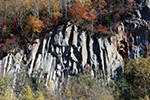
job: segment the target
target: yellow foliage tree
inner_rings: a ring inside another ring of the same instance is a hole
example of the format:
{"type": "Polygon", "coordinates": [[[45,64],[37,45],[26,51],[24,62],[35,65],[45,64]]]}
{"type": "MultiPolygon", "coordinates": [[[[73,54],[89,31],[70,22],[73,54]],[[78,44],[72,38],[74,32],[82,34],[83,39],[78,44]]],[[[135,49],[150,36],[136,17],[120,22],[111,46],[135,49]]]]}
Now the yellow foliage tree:
{"type": "Polygon", "coordinates": [[[91,0],[77,0],[79,1],[85,6],[91,6],[91,0]]]}
{"type": "Polygon", "coordinates": [[[11,82],[10,81],[9,77],[8,76],[4,76],[4,77],[0,79],[0,100],[18,100],[12,92],[11,94],[10,87],[9,86],[11,82]]]}
{"type": "Polygon", "coordinates": [[[40,0],[40,9],[46,9],[48,6],[47,1],[49,0],[40,0]]]}
{"type": "Polygon", "coordinates": [[[35,99],[38,100],[45,100],[45,98],[42,92],[38,92],[37,95],[39,96],[35,99]]]}
{"type": "Polygon", "coordinates": [[[33,95],[34,95],[29,85],[28,84],[24,90],[23,95],[23,99],[21,100],[34,100],[33,95]]]}
{"type": "Polygon", "coordinates": [[[0,98],[2,100],[19,100],[11,93],[9,88],[8,87],[5,91],[4,95],[1,97],[0,98]]]}
{"type": "MultiPolygon", "coordinates": [[[[149,89],[150,85],[150,57],[146,58],[138,57],[140,58],[135,59],[131,59],[126,65],[124,71],[125,72],[123,76],[124,76],[131,88],[130,94],[132,98],[132,99],[136,99],[140,97],[143,97],[147,95],[148,96],[150,96],[149,93],[150,95],[150,87],[149,89]]],[[[144,100],[146,100],[145,98],[144,100]]]]}

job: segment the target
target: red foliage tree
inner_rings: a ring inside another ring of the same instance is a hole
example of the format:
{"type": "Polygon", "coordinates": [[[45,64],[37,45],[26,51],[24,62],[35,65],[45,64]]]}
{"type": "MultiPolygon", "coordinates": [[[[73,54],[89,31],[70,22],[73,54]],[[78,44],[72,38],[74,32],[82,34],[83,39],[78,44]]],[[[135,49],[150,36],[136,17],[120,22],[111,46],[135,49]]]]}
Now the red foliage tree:
{"type": "Polygon", "coordinates": [[[11,39],[7,38],[4,39],[4,43],[0,43],[0,50],[4,52],[9,52],[9,51],[14,49],[15,48],[19,46],[20,42],[20,38],[16,36],[12,36],[11,39]]]}
{"type": "Polygon", "coordinates": [[[97,28],[99,29],[99,30],[103,28],[103,27],[100,23],[97,28]]]}
{"type": "Polygon", "coordinates": [[[7,38],[11,38],[11,36],[12,36],[16,33],[17,35],[16,31],[20,24],[19,23],[19,19],[17,18],[12,19],[14,20],[7,20],[3,22],[1,28],[2,28],[1,31],[2,35],[1,33],[2,36],[0,37],[7,38]]]}
{"type": "Polygon", "coordinates": [[[113,18],[114,22],[115,22],[121,19],[120,15],[117,13],[113,15],[113,18]]]}
{"type": "Polygon", "coordinates": [[[17,28],[19,25],[19,19],[18,18],[14,18],[13,21],[13,26],[12,30],[15,31],[13,30],[17,30],[17,28]]]}

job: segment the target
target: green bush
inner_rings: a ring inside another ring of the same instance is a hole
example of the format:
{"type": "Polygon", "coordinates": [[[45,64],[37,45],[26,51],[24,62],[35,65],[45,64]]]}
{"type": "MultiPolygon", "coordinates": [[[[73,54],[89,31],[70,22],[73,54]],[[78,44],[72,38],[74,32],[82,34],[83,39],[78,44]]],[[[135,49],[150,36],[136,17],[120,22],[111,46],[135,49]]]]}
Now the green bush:
{"type": "Polygon", "coordinates": [[[10,84],[12,83],[12,79],[7,76],[3,76],[5,77],[1,78],[0,83],[0,100],[18,100],[15,95],[15,94],[11,92],[10,84]]]}
{"type": "Polygon", "coordinates": [[[118,80],[118,85],[119,91],[121,95],[121,98],[128,99],[128,100],[133,99],[145,98],[150,97],[150,57],[146,58],[142,58],[140,57],[137,59],[133,59],[135,60],[131,59],[125,66],[125,68],[123,76],[121,80],[119,82],[118,80]]]}
{"type": "Polygon", "coordinates": [[[103,79],[99,79],[101,80],[95,78],[90,75],[90,71],[84,71],[84,72],[79,74],[75,77],[76,76],[71,77],[70,81],[67,82],[69,82],[68,86],[67,84],[66,93],[63,93],[67,95],[63,96],[68,99],[66,100],[78,100],[76,99],[80,100],[84,100],[82,99],[87,100],[114,100],[114,97],[110,91],[108,87],[105,87],[105,81],[103,79]]]}

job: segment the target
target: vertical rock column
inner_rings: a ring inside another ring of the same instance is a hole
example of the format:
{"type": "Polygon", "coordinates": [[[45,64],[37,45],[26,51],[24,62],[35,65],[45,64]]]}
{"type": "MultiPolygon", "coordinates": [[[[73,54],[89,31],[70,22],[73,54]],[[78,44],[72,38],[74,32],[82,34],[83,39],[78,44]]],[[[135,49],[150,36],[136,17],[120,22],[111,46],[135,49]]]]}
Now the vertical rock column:
{"type": "Polygon", "coordinates": [[[87,36],[86,38],[86,33],[84,32],[82,32],[80,36],[81,41],[80,46],[81,44],[81,48],[82,62],[82,68],[84,69],[85,66],[87,62],[87,57],[88,59],[87,54],[88,56],[87,52],[86,43],[87,36]]]}

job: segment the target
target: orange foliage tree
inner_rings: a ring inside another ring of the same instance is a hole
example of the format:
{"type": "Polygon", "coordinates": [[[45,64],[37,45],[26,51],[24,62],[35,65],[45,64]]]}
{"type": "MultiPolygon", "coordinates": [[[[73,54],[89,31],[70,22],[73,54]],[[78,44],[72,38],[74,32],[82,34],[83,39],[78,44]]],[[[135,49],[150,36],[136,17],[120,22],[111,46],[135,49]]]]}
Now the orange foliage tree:
{"type": "Polygon", "coordinates": [[[55,23],[61,21],[62,17],[63,19],[63,14],[58,12],[57,12],[53,15],[52,19],[52,23],[55,24],[57,24],[55,23]]]}
{"type": "Polygon", "coordinates": [[[29,15],[29,18],[24,21],[26,21],[26,25],[25,30],[33,30],[31,31],[36,32],[41,33],[41,32],[44,27],[44,25],[42,21],[40,20],[38,20],[40,19],[36,17],[36,14],[32,15],[29,15]]]}
{"type": "Polygon", "coordinates": [[[92,8],[93,8],[98,11],[102,10],[107,3],[106,4],[105,0],[92,0],[92,8]]]}
{"type": "Polygon", "coordinates": [[[105,12],[106,12],[104,8],[107,3],[106,4],[105,0],[92,0],[92,2],[86,1],[86,0],[84,1],[88,2],[88,7],[86,4],[85,7],[81,1],[83,0],[75,0],[76,3],[73,3],[71,8],[70,9],[70,10],[72,17],[79,20],[80,19],[85,19],[90,20],[88,21],[94,20],[96,19],[98,15],[103,14],[105,12]]]}
{"type": "Polygon", "coordinates": [[[72,7],[70,9],[71,14],[73,18],[79,20],[88,18],[88,15],[87,8],[84,6],[83,5],[80,1],[76,0],[76,3],[73,3],[72,7]]]}

